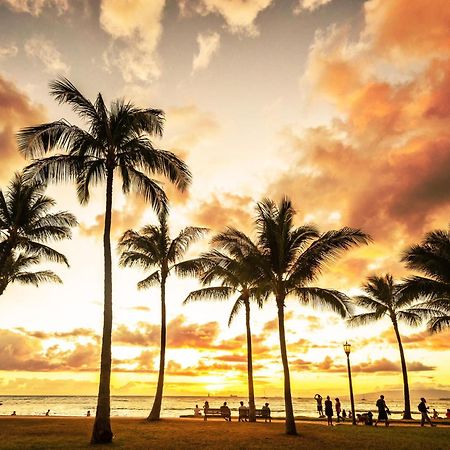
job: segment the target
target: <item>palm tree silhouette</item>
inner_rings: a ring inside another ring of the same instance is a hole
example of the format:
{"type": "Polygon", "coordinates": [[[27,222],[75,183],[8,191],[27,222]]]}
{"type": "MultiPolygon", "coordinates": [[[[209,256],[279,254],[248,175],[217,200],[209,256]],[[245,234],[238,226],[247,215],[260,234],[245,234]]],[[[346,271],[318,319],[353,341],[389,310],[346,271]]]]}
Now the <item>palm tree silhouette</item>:
{"type": "Polygon", "coordinates": [[[159,183],[149,176],[156,174],[164,175],[180,190],[186,189],[190,182],[191,176],[187,166],[173,153],[155,148],[148,136],[161,136],[163,129],[163,111],[155,109],[140,109],[122,100],[114,100],[108,109],[100,92],[93,104],[67,79],[61,78],[50,83],[50,93],[60,103],[67,103],[87,124],[87,130],[71,124],[64,119],[23,129],[18,134],[19,149],[27,157],[36,158],[26,171],[37,180],[57,182],[68,181],[76,182],[79,203],[85,204],[90,200],[90,186],[106,182],[106,199],[103,240],[104,250],[104,317],[98,402],[91,443],[107,443],[112,441],[113,434],[111,430],[110,417],[111,339],[112,323],[112,290],[111,231],[114,177],[117,172],[121,175],[123,193],[127,194],[132,190],[141,195],[160,213],[166,208],[167,198],[159,183]],[[46,154],[55,151],[64,151],[50,156],[46,154]]]}
{"type": "Polygon", "coordinates": [[[371,240],[368,235],[357,229],[347,228],[320,233],[315,226],[309,225],[294,227],[293,220],[295,211],[290,200],[285,196],[277,206],[271,199],[266,199],[257,204],[257,217],[256,222],[258,237],[258,251],[254,253],[255,257],[254,262],[259,268],[275,300],[278,312],[278,324],[281,356],[284,373],[284,389],[286,420],[286,434],[297,435],[292,402],[290,377],[285,335],[284,316],[285,301],[287,297],[294,296],[303,304],[310,304],[314,306],[328,308],[345,317],[349,311],[350,301],[346,295],[336,290],[308,286],[316,280],[327,264],[331,263],[344,251],[361,244],[366,244],[371,240]]]}
{"type": "Polygon", "coordinates": [[[153,406],[147,420],[152,421],[159,420],[163,395],[165,364],[166,338],[166,281],[171,272],[175,272],[179,276],[188,276],[193,273],[195,262],[190,260],[181,261],[191,244],[204,235],[208,229],[197,227],[187,227],[181,231],[177,237],[171,240],[167,221],[167,212],[162,212],[159,216],[159,226],[148,225],[139,232],[131,230],[126,231],[119,242],[119,248],[123,250],[120,260],[120,266],[139,267],[145,270],[157,269],[138,283],[138,289],[144,289],[160,285],[161,313],[160,366],[157,387],[153,406]]]}
{"type": "Polygon", "coordinates": [[[411,413],[409,389],[407,367],[401,337],[399,330],[399,322],[404,322],[411,326],[416,326],[420,324],[424,316],[424,311],[418,307],[411,306],[412,300],[402,294],[401,285],[395,284],[392,274],[387,274],[384,276],[370,276],[362,288],[366,295],[355,296],[354,300],[357,305],[369,311],[351,317],[349,323],[353,325],[363,325],[374,322],[388,316],[391,321],[399,347],[404,389],[404,419],[412,419],[411,413]]]}
{"type": "Polygon", "coordinates": [[[259,281],[261,274],[257,266],[252,264],[244,247],[235,239],[238,235],[240,239],[247,241],[248,245],[255,246],[245,234],[233,228],[229,228],[225,231],[213,237],[212,243],[216,248],[202,255],[198,260],[198,268],[197,275],[204,287],[190,293],[183,303],[201,300],[227,300],[234,295],[234,304],[230,313],[228,325],[230,325],[243,306],[245,311],[247,350],[247,365],[249,400],[249,422],[255,422],[255,401],[253,375],[251,330],[250,321],[250,302],[254,301],[261,307],[268,294],[263,285],[259,281]],[[217,286],[209,286],[215,283],[221,283],[217,286]]]}
{"type": "Polygon", "coordinates": [[[406,279],[402,288],[402,294],[412,299],[426,299],[423,305],[424,311],[428,312],[429,321],[428,326],[431,332],[439,332],[450,327],[450,228],[446,230],[435,230],[425,235],[423,241],[419,244],[413,246],[404,253],[402,260],[408,268],[421,272],[426,276],[413,276],[406,279]]]}
{"type": "Polygon", "coordinates": [[[49,212],[55,205],[55,200],[45,195],[45,185],[31,180],[27,180],[23,173],[16,173],[5,192],[0,188],[0,296],[9,283],[15,281],[25,283],[37,284],[44,281],[62,281],[51,271],[37,272],[24,272],[30,265],[34,265],[44,259],[69,265],[66,257],[51,247],[47,245],[49,241],[57,241],[71,238],[71,228],[77,225],[76,217],[66,211],[54,212],[49,212]]]}
{"type": "Polygon", "coordinates": [[[27,254],[23,252],[20,252],[16,255],[11,255],[6,259],[6,263],[0,273],[0,295],[2,295],[8,285],[16,282],[22,284],[31,284],[37,287],[44,282],[52,282],[61,284],[62,280],[52,271],[48,270],[31,272],[28,270],[31,266],[39,264],[42,258],[35,254],[27,254]]]}

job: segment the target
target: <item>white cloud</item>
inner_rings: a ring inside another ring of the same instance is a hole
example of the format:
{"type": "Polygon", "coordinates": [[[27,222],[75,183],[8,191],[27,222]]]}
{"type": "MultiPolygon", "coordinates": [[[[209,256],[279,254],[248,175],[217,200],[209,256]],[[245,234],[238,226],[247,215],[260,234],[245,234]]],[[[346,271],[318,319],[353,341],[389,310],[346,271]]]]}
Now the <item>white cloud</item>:
{"type": "Polygon", "coordinates": [[[157,58],[156,51],[162,32],[162,26],[161,21],[166,0],[135,0],[131,1],[115,0],[102,0],[100,10],[100,24],[105,31],[112,36],[114,41],[104,56],[108,66],[117,66],[126,82],[147,81],[159,78],[161,72],[157,58]]]}
{"type": "Polygon", "coordinates": [[[212,56],[216,53],[220,46],[220,34],[216,32],[207,32],[205,33],[199,33],[197,36],[197,42],[199,46],[198,53],[194,56],[193,60],[192,69],[192,74],[199,70],[207,68],[211,60],[212,56]]]}
{"type": "Polygon", "coordinates": [[[4,58],[13,57],[17,55],[18,51],[18,49],[16,45],[12,44],[10,45],[0,46],[0,59],[4,58]]]}
{"type": "Polygon", "coordinates": [[[69,5],[68,0],[0,0],[0,4],[5,4],[12,10],[19,13],[28,13],[34,16],[39,16],[45,8],[52,8],[56,9],[58,15],[61,15],[69,9],[69,5]]]}
{"type": "Polygon", "coordinates": [[[181,15],[198,14],[205,16],[209,14],[218,14],[223,17],[229,30],[233,33],[246,34],[252,36],[258,35],[258,30],[254,23],[259,13],[271,5],[272,0],[179,0],[179,6],[181,15]]]}
{"type": "Polygon", "coordinates": [[[294,12],[295,14],[299,14],[304,11],[313,11],[326,4],[331,2],[333,0],[299,0],[299,1],[298,5],[294,8],[294,12]]]}
{"type": "Polygon", "coordinates": [[[67,75],[71,68],[63,61],[61,53],[57,50],[52,42],[42,37],[36,36],[26,41],[24,46],[26,54],[29,56],[40,60],[45,67],[45,71],[51,73],[55,73],[67,75]]]}

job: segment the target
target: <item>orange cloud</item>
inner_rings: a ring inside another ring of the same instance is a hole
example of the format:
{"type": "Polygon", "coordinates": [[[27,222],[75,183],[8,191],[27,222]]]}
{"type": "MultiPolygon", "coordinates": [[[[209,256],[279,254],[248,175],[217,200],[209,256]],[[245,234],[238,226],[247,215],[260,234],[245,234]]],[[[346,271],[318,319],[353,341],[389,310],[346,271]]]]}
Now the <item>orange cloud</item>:
{"type": "Polygon", "coordinates": [[[22,127],[37,123],[41,123],[45,121],[45,112],[43,107],[39,105],[33,104],[27,95],[19,90],[15,84],[5,78],[0,73],[0,157],[1,161],[0,168],[0,183],[7,183],[15,171],[19,170],[25,165],[25,161],[18,152],[15,137],[15,133],[22,127]]]}
{"type": "Polygon", "coordinates": [[[253,220],[255,203],[251,197],[247,196],[242,196],[229,193],[224,193],[219,196],[213,195],[210,199],[199,204],[195,211],[191,216],[193,222],[216,231],[222,231],[226,226],[235,227],[244,231],[251,230],[253,220]]]}

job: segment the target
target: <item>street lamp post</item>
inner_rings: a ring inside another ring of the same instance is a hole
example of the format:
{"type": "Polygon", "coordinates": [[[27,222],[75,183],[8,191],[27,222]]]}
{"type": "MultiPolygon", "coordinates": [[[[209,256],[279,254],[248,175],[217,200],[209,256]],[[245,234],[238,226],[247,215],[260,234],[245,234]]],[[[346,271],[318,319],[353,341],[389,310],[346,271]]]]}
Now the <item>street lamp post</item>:
{"type": "Polygon", "coordinates": [[[351,344],[350,344],[346,341],[347,342],[343,345],[345,353],[346,353],[347,357],[348,376],[349,380],[350,398],[351,402],[352,420],[352,424],[356,426],[356,420],[354,403],[354,399],[352,381],[351,372],[350,361],[349,357],[351,349],[351,344]]]}

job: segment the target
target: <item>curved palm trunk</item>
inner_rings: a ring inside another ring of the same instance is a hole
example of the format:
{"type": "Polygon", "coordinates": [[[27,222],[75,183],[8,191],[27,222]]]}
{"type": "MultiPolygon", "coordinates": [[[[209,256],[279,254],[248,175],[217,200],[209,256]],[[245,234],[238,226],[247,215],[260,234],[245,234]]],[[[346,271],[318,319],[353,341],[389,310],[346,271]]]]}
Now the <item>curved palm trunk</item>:
{"type": "Polygon", "coordinates": [[[111,367],[111,345],[112,323],[112,273],[111,250],[110,234],[112,217],[112,206],[113,176],[112,172],[108,172],[107,178],[105,219],[103,240],[104,246],[104,317],[101,358],[100,378],[96,414],[91,441],[92,444],[107,443],[111,443],[113,435],[110,422],[110,389],[111,367]]]}
{"type": "Polygon", "coordinates": [[[11,236],[3,243],[5,244],[1,252],[0,253],[0,272],[3,271],[7,260],[15,246],[15,239],[11,236]]]}
{"type": "Polygon", "coordinates": [[[412,419],[411,413],[409,387],[407,369],[405,357],[400,334],[398,329],[398,325],[396,321],[393,321],[393,325],[396,336],[398,342],[400,353],[402,372],[403,376],[404,394],[404,412],[403,419],[412,419]]]}
{"type": "Polygon", "coordinates": [[[255,409],[254,385],[253,380],[252,350],[252,344],[250,322],[250,307],[248,299],[245,300],[246,324],[247,350],[248,381],[249,401],[249,422],[256,422],[255,409]]]}
{"type": "Polygon", "coordinates": [[[160,414],[163,395],[165,365],[166,336],[166,316],[165,293],[165,287],[166,279],[163,275],[161,278],[161,332],[160,355],[160,361],[159,374],[157,388],[153,405],[152,409],[147,419],[149,421],[156,421],[160,419],[160,414]]]}
{"type": "Polygon", "coordinates": [[[284,316],[284,299],[280,301],[277,301],[278,311],[278,321],[280,345],[281,355],[284,373],[284,395],[285,399],[286,425],[286,434],[293,435],[297,434],[292,402],[289,367],[288,362],[286,343],[285,339],[284,316]]]}

